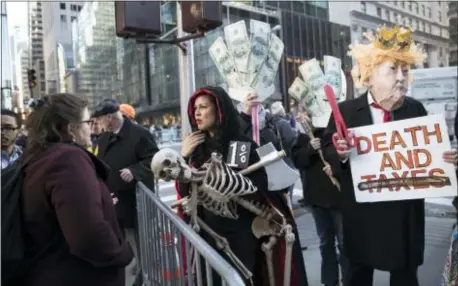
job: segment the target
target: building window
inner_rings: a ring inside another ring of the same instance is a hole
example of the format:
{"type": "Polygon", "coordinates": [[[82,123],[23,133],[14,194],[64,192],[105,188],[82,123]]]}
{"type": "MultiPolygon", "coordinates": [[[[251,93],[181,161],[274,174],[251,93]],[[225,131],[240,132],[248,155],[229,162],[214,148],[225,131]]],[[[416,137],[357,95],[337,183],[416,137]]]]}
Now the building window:
{"type": "Polygon", "coordinates": [[[412,4],[409,0],[408,5],[409,12],[410,11],[412,11],[412,4]]]}
{"type": "Polygon", "coordinates": [[[418,29],[419,27],[419,21],[417,20],[415,20],[415,28],[418,29]]]}
{"type": "Polygon", "coordinates": [[[398,2],[399,1],[394,1],[394,5],[397,6],[398,2]]]}
{"type": "Polygon", "coordinates": [[[439,52],[440,57],[443,57],[443,49],[444,48],[440,47],[439,52]]]}
{"type": "Polygon", "coordinates": [[[404,8],[405,8],[405,2],[403,1],[401,1],[401,7],[404,8]]]}
{"type": "Polygon", "coordinates": [[[382,16],[382,11],[380,7],[377,7],[377,16],[381,18],[382,16]]]}
{"type": "Polygon", "coordinates": [[[77,19],[77,17],[75,16],[71,16],[71,22],[78,20],[77,19]]]}
{"type": "Polygon", "coordinates": [[[389,10],[385,10],[386,18],[388,21],[391,21],[390,16],[390,11],[389,10]]]}
{"type": "Polygon", "coordinates": [[[419,7],[418,3],[413,3],[415,11],[418,16],[419,13],[419,7]]]}
{"type": "Polygon", "coordinates": [[[421,4],[422,11],[422,15],[425,16],[425,5],[423,4],[421,4]]]}
{"type": "Polygon", "coordinates": [[[82,8],[83,7],[78,5],[78,12],[80,12],[82,8]]]}
{"type": "Polygon", "coordinates": [[[413,22],[411,17],[410,19],[409,17],[409,27],[412,27],[412,22],[413,22]]]}
{"type": "Polygon", "coordinates": [[[438,11],[438,21],[441,22],[442,22],[442,15],[440,11],[438,11]]]}
{"type": "Polygon", "coordinates": [[[429,7],[427,7],[428,17],[431,18],[432,16],[431,12],[431,8],[429,7]]]}
{"type": "Polygon", "coordinates": [[[66,8],[66,3],[60,3],[60,8],[61,10],[65,10],[66,8]]]}
{"type": "Polygon", "coordinates": [[[431,33],[432,32],[432,28],[431,24],[428,24],[428,32],[431,33]]]}
{"type": "Polygon", "coordinates": [[[422,22],[420,22],[420,31],[424,31],[424,23],[422,22]]]}
{"type": "Polygon", "coordinates": [[[361,8],[362,12],[366,13],[366,3],[364,2],[360,2],[361,4],[361,8]]]}
{"type": "Polygon", "coordinates": [[[397,13],[394,13],[394,22],[397,23],[399,22],[398,15],[397,13]]]}
{"type": "Polygon", "coordinates": [[[71,11],[78,11],[77,6],[78,5],[71,4],[70,7],[71,11]]]}
{"type": "Polygon", "coordinates": [[[60,19],[62,23],[66,23],[66,15],[60,15],[60,19]]]}

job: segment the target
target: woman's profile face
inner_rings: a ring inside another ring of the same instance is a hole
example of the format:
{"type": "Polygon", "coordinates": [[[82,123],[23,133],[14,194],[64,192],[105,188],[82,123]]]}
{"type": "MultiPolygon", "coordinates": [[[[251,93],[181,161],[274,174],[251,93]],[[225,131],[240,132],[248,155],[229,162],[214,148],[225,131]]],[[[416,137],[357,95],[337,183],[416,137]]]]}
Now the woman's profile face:
{"type": "Polygon", "coordinates": [[[89,112],[87,108],[85,108],[82,113],[82,118],[80,122],[76,123],[72,129],[71,134],[75,143],[85,148],[91,146],[91,120],[89,112]]]}
{"type": "Polygon", "coordinates": [[[199,130],[206,131],[214,127],[216,122],[216,107],[210,99],[210,95],[201,95],[196,98],[194,105],[194,113],[195,121],[199,130]]]}

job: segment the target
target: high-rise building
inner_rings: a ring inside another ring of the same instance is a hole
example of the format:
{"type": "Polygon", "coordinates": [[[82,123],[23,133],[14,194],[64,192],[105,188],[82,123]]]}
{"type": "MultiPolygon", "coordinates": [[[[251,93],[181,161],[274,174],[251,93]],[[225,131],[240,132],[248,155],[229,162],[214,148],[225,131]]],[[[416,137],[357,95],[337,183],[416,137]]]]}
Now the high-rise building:
{"type": "Polygon", "coordinates": [[[449,65],[452,66],[457,66],[458,64],[457,45],[458,47],[458,2],[454,1],[450,1],[449,4],[449,9],[448,13],[449,21],[450,43],[450,48],[449,65]]]}
{"type": "Polygon", "coordinates": [[[78,76],[77,93],[88,98],[91,108],[102,99],[108,97],[112,97],[120,92],[123,86],[121,65],[125,54],[117,52],[118,47],[122,45],[123,40],[116,38],[114,10],[114,2],[86,2],[78,16],[77,21],[73,23],[73,30],[72,30],[75,65],[78,76]]]}
{"type": "Polygon", "coordinates": [[[13,109],[13,89],[12,82],[13,76],[11,56],[10,48],[10,42],[8,29],[7,12],[6,2],[0,2],[1,20],[1,64],[0,62],[1,68],[0,82],[1,94],[1,107],[7,109],[13,109]]]}
{"type": "Polygon", "coordinates": [[[392,27],[396,24],[412,27],[414,31],[413,37],[416,42],[420,43],[428,56],[423,68],[448,66],[449,62],[449,24],[447,18],[448,4],[444,1],[360,1],[350,2],[329,1],[329,9],[330,21],[344,25],[349,26],[351,31],[351,42],[360,41],[364,41],[362,33],[372,31],[374,34],[378,26],[385,24],[392,27]]]}
{"type": "Polygon", "coordinates": [[[80,2],[42,2],[43,18],[43,52],[46,70],[45,73],[47,93],[65,92],[65,86],[64,81],[66,70],[74,67],[72,44],[72,22],[76,21],[78,15],[81,10],[84,3],[80,2]]]}
{"type": "Polygon", "coordinates": [[[43,23],[42,2],[32,1],[34,2],[28,2],[28,21],[29,49],[29,68],[35,69],[37,78],[37,85],[34,89],[34,96],[43,95],[46,93],[45,66],[43,54],[43,23]]]}
{"type": "Polygon", "coordinates": [[[18,57],[20,58],[21,78],[21,83],[18,87],[22,90],[22,95],[24,100],[26,100],[30,99],[30,93],[28,83],[28,77],[27,70],[29,69],[30,65],[30,61],[28,48],[26,47],[25,49],[21,49],[18,53],[18,57]]]}
{"type": "Polygon", "coordinates": [[[22,27],[16,26],[13,33],[10,38],[11,40],[11,58],[13,74],[12,83],[13,81],[13,86],[16,91],[15,93],[19,98],[14,101],[18,103],[18,108],[22,110],[23,104],[23,99],[29,97],[29,89],[27,83],[27,69],[29,66],[28,62],[29,62],[28,48],[27,39],[22,37],[21,28],[22,27]]]}

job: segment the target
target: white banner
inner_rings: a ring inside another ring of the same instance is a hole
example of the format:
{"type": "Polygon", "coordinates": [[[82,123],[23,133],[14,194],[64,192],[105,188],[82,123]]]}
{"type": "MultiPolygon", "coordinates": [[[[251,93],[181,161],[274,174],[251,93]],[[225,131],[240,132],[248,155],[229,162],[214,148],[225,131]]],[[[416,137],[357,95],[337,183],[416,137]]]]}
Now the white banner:
{"type": "Polygon", "coordinates": [[[371,202],[405,200],[432,197],[451,197],[457,195],[457,180],[454,165],[444,162],[442,156],[445,151],[451,151],[451,146],[446,125],[443,115],[433,115],[423,117],[362,127],[352,129],[356,138],[356,147],[351,150],[350,161],[356,202],[371,202]]]}

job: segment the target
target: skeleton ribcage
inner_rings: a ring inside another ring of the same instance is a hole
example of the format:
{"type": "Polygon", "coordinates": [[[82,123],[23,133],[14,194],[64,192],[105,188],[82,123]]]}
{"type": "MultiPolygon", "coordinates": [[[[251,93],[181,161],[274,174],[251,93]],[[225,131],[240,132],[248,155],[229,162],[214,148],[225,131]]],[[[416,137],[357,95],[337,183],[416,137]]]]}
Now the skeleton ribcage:
{"type": "Polygon", "coordinates": [[[255,193],[257,189],[250,180],[237,172],[233,170],[222,161],[220,156],[216,155],[212,155],[211,161],[208,167],[206,175],[202,184],[198,189],[198,201],[203,207],[217,215],[230,218],[237,219],[237,203],[231,200],[231,198],[248,195],[255,193]]]}

